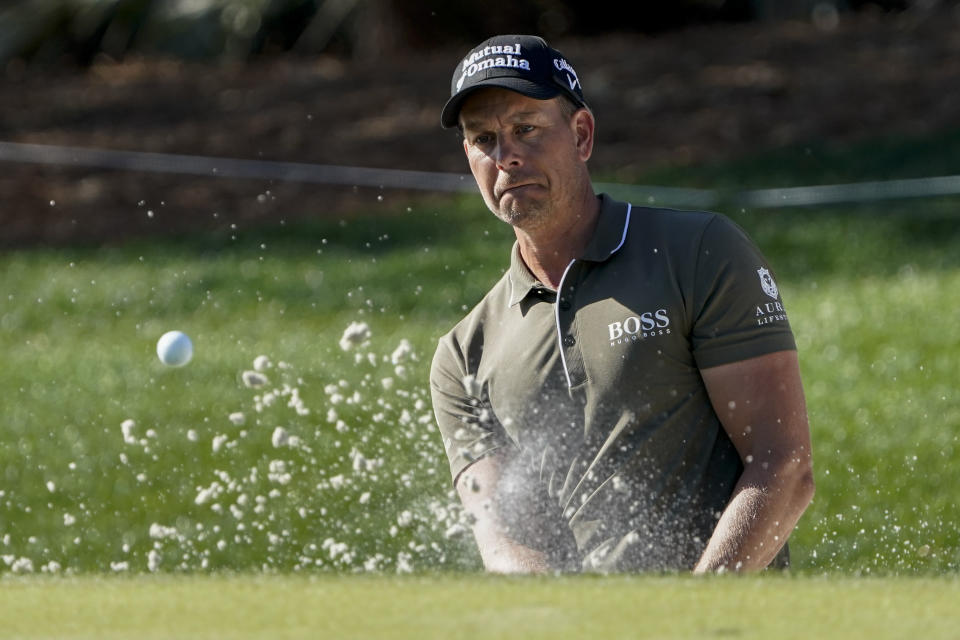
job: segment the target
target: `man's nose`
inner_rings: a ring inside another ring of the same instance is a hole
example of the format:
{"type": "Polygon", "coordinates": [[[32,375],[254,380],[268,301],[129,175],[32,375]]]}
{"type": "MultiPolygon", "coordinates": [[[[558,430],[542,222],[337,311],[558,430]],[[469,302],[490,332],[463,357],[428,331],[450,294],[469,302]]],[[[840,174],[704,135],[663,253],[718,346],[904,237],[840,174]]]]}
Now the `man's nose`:
{"type": "Polygon", "coordinates": [[[519,153],[518,147],[514,141],[505,136],[498,138],[495,158],[498,169],[502,171],[518,167],[522,164],[522,159],[519,153]]]}

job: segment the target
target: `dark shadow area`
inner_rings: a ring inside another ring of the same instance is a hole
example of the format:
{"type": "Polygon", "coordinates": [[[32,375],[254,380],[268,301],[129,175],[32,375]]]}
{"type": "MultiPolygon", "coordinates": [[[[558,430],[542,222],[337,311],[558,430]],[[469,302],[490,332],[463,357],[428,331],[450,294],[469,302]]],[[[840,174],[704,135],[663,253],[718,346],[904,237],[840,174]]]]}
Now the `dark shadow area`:
{"type": "MultiPolygon", "coordinates": [[[[577,64],[599,125],[591,169],[600,181],[644,184],[692,184],[721,190],[956,173],[957,125],[960,120],[960,15],[948,5],[926,12],[849,12],[831,27],[809,21],[721,22],[642,35],[622,33],[591,37],[559,36],[555,43],[577,64]],[[845,148],[886,140],[850,161],[845,148]]],[[[267,56],[248,63],[199,64],[160,58],[98,59],[84,74],[66,66],[35,69],[12,64],[0,73],[0,139],[14,142],[260,160],[459,173],[469,170],[456,135],[439,127],[439,114],[462,46],[438,46],[361,60],[327,54],[267,56]]],[[[119,243],[129,239],[312,219],[340,218],[359,212],[381,211],[390,216],[410,195],[352,185],[329,187],[253,178],[244,180],[56,167],[4,162],[0,164],[0,248],[119,243]]]]}

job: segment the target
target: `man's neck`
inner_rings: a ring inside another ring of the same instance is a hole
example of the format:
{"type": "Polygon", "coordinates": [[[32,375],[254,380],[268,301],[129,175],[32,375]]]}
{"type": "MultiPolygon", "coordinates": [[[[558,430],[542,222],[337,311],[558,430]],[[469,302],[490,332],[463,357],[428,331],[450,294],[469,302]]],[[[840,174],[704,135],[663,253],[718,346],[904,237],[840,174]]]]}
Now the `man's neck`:
{"type": "Polygon", "coordinates": [[[564,273],[571,261],[581,256],[593,235],[600,213],[600,200],[591,192],[583,200],[571,206],[569,210],[557,213],[551,217],[551,224],[534,229],[526,229],[514,228],[518,242],[521,256],[524,262],[536,279],[552,288],[557,289],[564,273]]]}

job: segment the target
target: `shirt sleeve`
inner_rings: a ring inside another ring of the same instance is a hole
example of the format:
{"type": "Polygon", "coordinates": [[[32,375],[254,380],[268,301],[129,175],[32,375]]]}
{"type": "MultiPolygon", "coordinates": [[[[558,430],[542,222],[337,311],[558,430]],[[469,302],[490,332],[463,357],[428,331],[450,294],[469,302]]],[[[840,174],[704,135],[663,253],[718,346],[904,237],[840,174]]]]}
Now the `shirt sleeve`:
{"type": "Polygon", "coordinates": [[[693,305],[692,352],[699,368],[707,368],[785,350],[794,350],[796,346],[787,315],[773,272],[763,255],[742,229],[726,217],[716,214],[706,226],[701,237],[694,279],[693,305]]]}
{"type": "Polygon", "coordinates": [[[490,408],[487,392],[474,376],[468,372],[463,358],[452,336],[448,335],[441,339],[433,359],[430,376],[430,385],[434,412],[449,462],[452,479],[455,485],[459,476],[470,464],[508,443],[508,436],[490,408]]]}

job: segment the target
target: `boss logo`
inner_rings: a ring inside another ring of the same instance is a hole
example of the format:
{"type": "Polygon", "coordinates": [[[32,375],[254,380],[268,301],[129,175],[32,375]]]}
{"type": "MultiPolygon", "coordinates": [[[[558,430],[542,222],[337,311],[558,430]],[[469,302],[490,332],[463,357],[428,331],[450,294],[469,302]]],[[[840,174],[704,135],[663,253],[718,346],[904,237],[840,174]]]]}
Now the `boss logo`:
{"type": "Polygon", "coordinates": [[[629,316],[625,320],[608,324],[609,340],[613,343],[627,339],[632,340],[670,333],[670,321],[665,308],[650,312],[644,312],[637,316],[629,316]]]}

